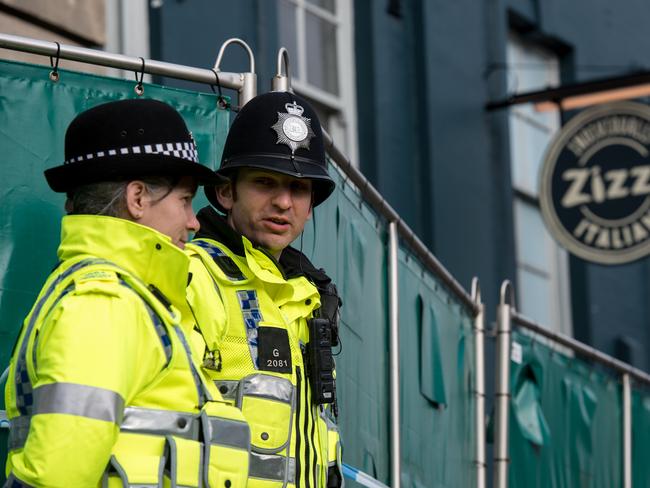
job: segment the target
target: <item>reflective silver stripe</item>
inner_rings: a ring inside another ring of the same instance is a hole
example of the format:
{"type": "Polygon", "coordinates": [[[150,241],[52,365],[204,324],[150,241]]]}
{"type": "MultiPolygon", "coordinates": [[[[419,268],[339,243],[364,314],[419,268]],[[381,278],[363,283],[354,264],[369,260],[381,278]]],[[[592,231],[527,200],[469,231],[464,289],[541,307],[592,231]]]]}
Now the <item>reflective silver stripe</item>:
{"type": "Polygon", "coordinates": [[[212,399],[210,394],[203,382],[200,374],[197,370],[192,359],[191,349],[180,326],[174,324],[174,329],[184,348],[191,372],[197,391],[199,403],[199,408],[201,408],[206,401],[211,401],[212,399]]]}
{"type": "Polygon", "coordinates": [[[210,460],[212,452],[211,446],[216,445],[222,445],[243,450],[250,454],[250,431],[247,423],[233,420],[208,416],[205,410],[200,413],[203,430],[204,448],[204,455],[202,459],[204,468],[203,473],[204,486],[210,486],[208,476],[209,472],[210,460]]]}
{"type": "Polygon", "coordinates": [[[250,444],[250,430],[248,424],[245,422],[227,419],[211,417],[207,417],[210,426],[209,435],[209,440],[211,444],[223,445],[248,451],[250,444]]]}
{"type": "MultiPolygon", "coordinates": [[[[166,411],[134,407],[127,407],[124,411],[124,418],[120,427],[122,431],[165,436],[169,434],[188,439],[197,440],[200,427],[198,418],[194,415],[180,412],[166,411]]],[[[23,447],[27,438],[31,420],[31,416],[20,416],[10,420],[10,427],[8,443],[9,450],[15,450],[23,447]]]]}
{"type": "Polygon", "coordinates": [[[123,419],[124,401],[119,394],[111,390],[73,383],[52,383],[38,387],[34,390],[35,400],[34,404],[35,408],[34,414],[67,414],[112,422],[119,425],[123,419]]]}
{"type": "Polygon", "coordinates": [[[320,413],[321,418],[326,424],[328,431],[335,432],[339,432],[338,426],[336,422],[333,420],[325,409],[323,409],[320,413]]]}
{"type": "Polygon", "coordinates": [[[176,488],[177,474],[177,467],[178,455],[177,451],[176,442],[172,436],[168,436],[166,439],[165,453],[166,461],[165,465],[162,465],[163,473],[169,478],[171,487],[176,488]]]}
{"type": "Polygon", "coordinates": [[[259,396],[281,401],[287,403],[291,403],[294,388],[290,380],[273,376],[260,374],[256,374],[247,377],[242,380],[242,386],[240,395],[245,396],[259,396]]]}
{"type": "Polygon", "coordinates": [[[249,477],[291,483],[295,484],[295,458],[288,458],[288,464],[285,456],[261,454],[251,451],[249,469],[249,477]]]}
{"type": "Polygon", "coordinates": [[[109,484],[109,477],[119,477],[123,487],[132,487],[129,483],[128,477],[125,471],[118,461],[114,455],[111,455],[110,459],[101,479],[102,483],[102,488],[108,488],[109,484]]]}
{"type": "Polygon", "coordinates": [[[165,436],[169,434],[187,439],[198,440],[200,428],[199,419],[196,415],[180,412],[152,409],[137,407],[127,407],[124,411],[124,418],[120,427],[122,431],[165,436]]]}
{"type": "Polygon", "coordinates": [[[288,461],[288,469],[286,475],[286,482],[289,483],[295,484],[296,482],[295,474],[296,470],[295,468],[296,464],[296,462],[295,458],[289,458],[288,461]]]}
{"type": "MultiPolygon", "coordinates": [[[[166,441],[165,454],[162,460],[160,467],[159,479],[162,480],[164,475],[168,477],[170,481],[169,485],[165,484],[165,486],[169,486],[169,488],[194,488],[190,486],[182,485],[177,484],[178,472],[178,466],[179,458],[175,439],[171,436],[167,436],[166,441]]],[[[127,485],[131,488],[138,488],[145,485],[127,485]]],[[[198,479],[200,480],[201,471],[199,468],[198,479]]],[[[157,487],[163,486],[162,485],[153,485],[157,487]]]]}
{"type": "Polygon", "coordinates": [[[8,450],[13,450],[22,448],[24,445],[29,431],[31,416],[27,415],[16,417],[10,420],[9,429],[8,450]]]}
{"type": "Polygon", "coordinates": [[[225,380],[215,380],[214,382],[221,394],[224,399],[235,402],[237,398],[239,383],[239,381],[225,380]]]}

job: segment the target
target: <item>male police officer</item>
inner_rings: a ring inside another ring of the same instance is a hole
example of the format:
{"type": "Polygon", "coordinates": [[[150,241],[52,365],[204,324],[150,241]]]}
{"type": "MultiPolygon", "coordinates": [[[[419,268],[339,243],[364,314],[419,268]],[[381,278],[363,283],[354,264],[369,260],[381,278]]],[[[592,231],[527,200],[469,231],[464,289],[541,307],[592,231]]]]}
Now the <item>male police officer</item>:
{"type": "Polygon", "coordinates": [[[49,277],[23,327],[13,357],[5,395],[10,427],[7,487],[180,486],[242,487],[246,484],[250,432],[240,411],[226,404],[210,401],[221,397],[210,381],[202,381],[179,326],[178,306],[183,305],[190,261],[182,250],[190,232],[200,227],[190,205],[198,183],[215,183],[215,173],[198,163],[196,146],[182,118],[170,105],[151,100],[129,100],[102,104],[77,116],[66,130],[65,164],[44,172],[52,190],[69,194],[62,226],[62,240],[58,250],[59,264],[49,277]]]}
{"type": "Polygon", "coordinates": [[[338,436],[331,412],[335,407],[334,373],[331,346],[335,343],[339,301],[334,285],[324,272],[315,268],[302,253],[289,246],[301,233],[313,210],[331,194],[335,186],[327,171],[321,128],[317,116],[305,100],[288,92],[273,92],[256,97],[243,107],[233,123],[226,142],[218,174],[228,178],[228,183],[205,189],[208,199],[225,217],[209,206],[198,213],[201,230],[187,248],[192,258],[191,270],[193,277],[187,294],[200,336],[194,336],[196,350],[224,397],[240,407],[251,428],[251,456],[249,487],[313,487],[340,486],[342,482],[338,436]]]}

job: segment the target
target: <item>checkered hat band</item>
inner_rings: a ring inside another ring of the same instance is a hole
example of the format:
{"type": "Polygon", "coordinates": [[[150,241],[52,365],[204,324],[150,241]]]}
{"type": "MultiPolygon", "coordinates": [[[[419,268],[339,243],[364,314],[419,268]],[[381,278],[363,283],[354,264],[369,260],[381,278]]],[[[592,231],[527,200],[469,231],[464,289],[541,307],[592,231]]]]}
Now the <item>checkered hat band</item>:
{"type": "Polygon", "coordinates": [[[65,161],[64,164],[68,164],[96,159],[104,157],[127,155],[145,155],[149,154],[171,156],[187,160],[193,162],[198,162],[198,152],[195,144],[191,142],[178,142],[174,143],[164,143],[109,149],[92,153],[76,156],[65,161]]]}

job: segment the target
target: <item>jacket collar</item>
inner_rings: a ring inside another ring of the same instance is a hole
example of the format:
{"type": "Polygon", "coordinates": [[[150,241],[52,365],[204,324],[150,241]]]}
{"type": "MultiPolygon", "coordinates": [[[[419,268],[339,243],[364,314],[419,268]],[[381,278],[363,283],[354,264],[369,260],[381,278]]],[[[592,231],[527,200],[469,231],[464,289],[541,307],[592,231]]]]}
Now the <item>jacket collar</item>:
{"type": "Polygon", "coordinates": [[[175,307],[179,307],[185,300],[185,291],[189,269],[189,258],[165,235],[151,228],[123,219],[105,216],[83,215],[72,215],[63,217],[61,242],[57,253],[60,260],[80,259],[91,256],[106,259],[140,279],[147,285],[155,285],[175,307]]]}
{"type": "MultiPolygon", "coordinates": [[[[211,239],[224,244],[233,252],[242,257],[246,257],[246,248],[249,241],[229,226],[225,218],[209,205],[200,210],[197,215],[201,228],[195,237],[211,239]]],[[[329,283],[331,280],[324,271],[315,267],[304,254],[290,246],[283,250],[279,260],[276,264],[282,275],[288,279],[302,276],[306,276],[318,286],[329,283]]]]}
{"type": "Polygon", "coordinates": [[[234,253],[242,257],[245,257],[245,248],[242,235],[238,233],[228,225],[226,219],[210,206],[206,206],[197,213],[197,218],[200,224],[200,230],[196,233],[195,238],[208,238],[222,243],[234,253]]]}

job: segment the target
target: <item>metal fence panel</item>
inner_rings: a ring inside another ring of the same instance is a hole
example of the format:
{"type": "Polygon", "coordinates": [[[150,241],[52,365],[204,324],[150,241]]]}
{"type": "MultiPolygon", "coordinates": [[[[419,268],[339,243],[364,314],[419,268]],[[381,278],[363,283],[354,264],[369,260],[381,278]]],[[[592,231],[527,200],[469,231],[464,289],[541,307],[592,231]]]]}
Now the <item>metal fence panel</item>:
{"type": "MultiPolygon", "coordinates": [[[[475,450],[473,379],[474,364],[473,355],[472,312],[447,292],[443,284],[402,246],[399,255],[400,346],[402,472],[401,481],[406,487],[441,487],[474,486],[476,477],[473,461],[475,450]]],[[[389,395],[389,353],[387,268],[387,223],[373,212],[344,178],[338,176],[335,197],[316,210],[316,223],[308,227],[303,244],[303,251],[333,276],[343,297],[342,324],[343,352],[337,359],[340,418],[345,460],[386,483],[390,482],[389,395]]]]}
{"type": "Polygon", "coordinates": [[[340,426],[343,442],[343,454],[345,462],[358,468],[379,480],[388,483],[390,474],[389,439],[389,382],[387,277],[385,239],[386,225],[363,202],[358,194],[333,167],[329,169],[337,184],[337,189],[327,202],[315,209],[314,222],[306,228],[303,250],[317,266],[324,268],[336,282],[343,300],[340,331],[342,344],[341,354],[336,357],[337,377],[337,389],[340,405],[340,426]]]}
{"type": "Polygon", "coordinates": [[[632,395],[632,487],[646,487],[650,486],[650,466],[648,462],[648,458],[650,451],[650,391],[647,386],[643,389],[637,390],[633,390],[632,395]]]}
{"type": "Polygon", "coordinates": [[[474,387],[473,325],[471,312],[465,309],[406,249],[400,251],[400,358],[401,392],[402,484],[406,487],[476,487],[476,472],[474,462],[476,437],[474,418],[475,398],[471,395],[474,387]]]}

